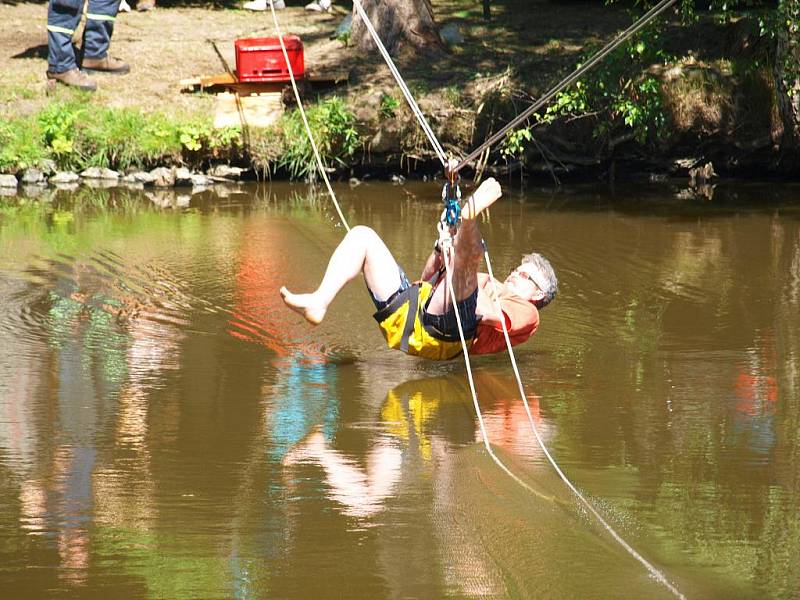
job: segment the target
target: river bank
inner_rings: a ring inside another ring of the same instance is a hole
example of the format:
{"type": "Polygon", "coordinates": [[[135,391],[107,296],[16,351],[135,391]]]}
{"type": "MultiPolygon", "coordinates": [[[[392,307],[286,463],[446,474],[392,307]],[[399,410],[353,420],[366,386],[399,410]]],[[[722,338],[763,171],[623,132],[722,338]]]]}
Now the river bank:
{"type": "MultiPolygon", "coordinates": [[[[60,171],[81,172],[90,167],[118,170],[120,178],[162,167],[204,176],[223,164],[237,167],[241,178],[304,178],[311,169],[310,150],[292,106],[275,127],[265,130],[213,129],[212,120],[216,98],[211,94],[181,94],[179,80],[224,72],[214,42],[229,64],[234,65],[233,39],[274,34],[269,14],[165,3],[152,13],[126,13],[118,16],[111,53],[132,63],[130,76],[100,79],[100,89],[92,96],[46,85],[46,7],[37,3],[0,4],[0,70],[7,75],[0,84],[0,172],[15,176],[21,186],[29,169],[49,177],[60,171]]],[[[771,41],[759,35],[753,14],[723,21],[709,14],[686,26],[672,13],[658,29],[648,30],[630,50],[634,58],[612,57],[581,86],[562,95],[540,120],[505,141],[476,168],[492,174],[563,180],[686,177],[705,184],[705,175],[796,177],[798,157],[783,146],[775,80],[768,61],[771,41]],[[611,109],[595,110],[590,90],[624,76],[630,80],[610,101],[611,109]]],[[[483,21],[480,6],[453,0],[433,3],[438,24],[456,29],[462,38],[442,53],[398,57],[398,64],[446,150],[463,156],[569,72],[580,59],[632,22],[626,7],[587,3],[509,2],[493,7],[492,21],[483,21]]],[[[350,70],[349,81],[303,99],[312,111],[312,125],[336,178],[410,176],[427,177],[439,170],[433,155],[383,63],[331,37],[348,11],[338,6],[329,14],[310,13],[291,5],[279,14],[284,31],[304,38],[306,64],[322,71],[350,70]]]]}

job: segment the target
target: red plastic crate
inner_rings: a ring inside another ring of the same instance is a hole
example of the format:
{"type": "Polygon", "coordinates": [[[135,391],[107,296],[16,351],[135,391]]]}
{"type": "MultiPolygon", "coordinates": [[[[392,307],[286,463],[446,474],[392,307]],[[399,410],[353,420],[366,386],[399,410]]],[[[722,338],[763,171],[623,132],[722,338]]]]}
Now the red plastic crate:
{"type": "MultiPolygon", "coordinates": [[[[279,38],[251,38],[237,39],[235,43],[237,75],[240,82],[283,82],[290,81],[289,71],[281,49],[279,38]]],[[[296,79],[302,79],[304,75],[304,65],[303,44],[300,38],[296,36],[284,36],[284,41],[292,70],[296,79]]]]}

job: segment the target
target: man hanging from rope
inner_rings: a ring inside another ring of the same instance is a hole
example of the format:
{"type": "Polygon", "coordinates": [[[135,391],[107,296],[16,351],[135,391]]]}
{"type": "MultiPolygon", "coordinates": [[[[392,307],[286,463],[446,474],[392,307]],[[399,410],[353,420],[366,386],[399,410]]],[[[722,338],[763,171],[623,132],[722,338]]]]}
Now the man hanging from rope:
{"type": "Polygon", "coordinates": [[[445,276],[445,259],[448,264],[464,336],[472,354],[484,354],[502,351],[506,348],[501,319],[504,319],[512,346],[525,341],[538,329],[540,310],[556,296],[558,287],[556,275],[548,260],[538,254],[528,254],[502,283],[478,271],[483,252],[483,244],[477,225],[477,216],[501,196],[500,184],[492,178],[484,181],[462,206],[457,228],[449,227],[443,219],[439,225],[440,237],[427,261],[419,282],[411,283],[378,234],[369,227],[358,226],[349,231],[332,255],[318,290],[305,294],[293,294],[284,286],[280,291],[285,303],[313,324],[321,323],[330,304],[346,283],[362,273],[377,310],[374,316],[391,348],[434,360],[448,360],[462,353],[457,322],[445,276]],[[496,286],[502,312],[498,313],[493,293],[496,286]]]}

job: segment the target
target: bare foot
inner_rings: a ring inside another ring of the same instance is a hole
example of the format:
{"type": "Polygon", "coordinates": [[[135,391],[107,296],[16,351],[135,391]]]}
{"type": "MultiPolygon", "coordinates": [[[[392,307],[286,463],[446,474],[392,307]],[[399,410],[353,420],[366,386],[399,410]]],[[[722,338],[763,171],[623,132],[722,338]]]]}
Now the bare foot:
{"type": "Polygon", "coordinates": [[[317,300],[314,294],[292,294],[285,286],[280,288],[280,293],[285,304],[290,308],[302,316],[309,322],[314,325],[321,323],[325,316],[327,308],[324,304],[317,300]]]}

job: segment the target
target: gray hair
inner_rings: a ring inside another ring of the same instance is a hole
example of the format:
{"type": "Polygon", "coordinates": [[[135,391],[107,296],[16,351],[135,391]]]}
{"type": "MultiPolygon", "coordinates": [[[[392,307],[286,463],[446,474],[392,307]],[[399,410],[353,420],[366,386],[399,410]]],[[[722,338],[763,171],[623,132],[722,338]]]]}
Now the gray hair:
{"type": "Polygon", "coordinates": [[[554,270],[550,262],[543,256],[537,253],[526,254],[522,257],[521,264],[533,264],[542,276],[541,280],[545,286],[539,284],[540,279],[537,277],[537,283],[544,293],[544,298],[535,302],[536,307],[541,309],[547,305],[554,299],[558,292],[558,281],[554,270]]]}

